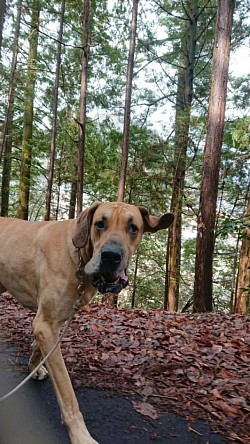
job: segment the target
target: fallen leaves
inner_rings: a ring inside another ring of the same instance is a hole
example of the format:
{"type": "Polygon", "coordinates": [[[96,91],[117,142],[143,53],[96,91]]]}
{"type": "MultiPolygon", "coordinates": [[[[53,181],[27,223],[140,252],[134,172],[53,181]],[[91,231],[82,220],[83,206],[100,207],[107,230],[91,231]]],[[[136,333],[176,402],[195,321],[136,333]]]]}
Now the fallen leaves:
{"type": "Polygon", "coordinates": [[[158,418],[158,414],[156,409],[150,404],[147,402],[139,402],[133,401],[133,406],[135,410],[144,416],[148,417],[152,419],[156,419],[158,418]]]}
{"type": "MultiPolygon", "coordinates": [[[[67,332],[62,344],[63,353],[74,387],[87,386],[102,388],[140,395],[142,400],[134,402],[134,408],[142,414],[152,419],[157,415],[156,407],[171,410],[190,418],[200,417],[210,422],[213,428],[225,434],[228,440],[249,443],[250,437],[250,321],[248,316],[217,314],[175,314],[160,310],[151,311],[118,309],[107,305],[91,305],[90,309],[78,312],[67,332]]],[[[19,344],[21,353],[29,354],[31,341],[31,325],[34,315],[23,308],[7,294],[0,301],[0,312],[1,334],[9,337],[12,342],[19,344]]]]}

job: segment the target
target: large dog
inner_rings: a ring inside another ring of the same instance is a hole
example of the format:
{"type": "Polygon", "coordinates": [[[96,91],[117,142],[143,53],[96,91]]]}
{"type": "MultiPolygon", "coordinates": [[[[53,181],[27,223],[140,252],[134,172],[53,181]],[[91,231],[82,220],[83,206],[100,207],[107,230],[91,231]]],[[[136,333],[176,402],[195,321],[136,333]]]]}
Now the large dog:
{"type": "MultiPolygon", "coordinates": [[[[79,268],[79,259],[82,263],[83,301],[87,305],[98,289],[102,293],[110,292],[119,293],[128,283],[126,272],[132,254],[139,245],[144,231],[153,233],[170,226],[174,217],[170,212],[160,217],[153,216],[144,208],[118,202],[108,203],[97,202],[81,213],[76,220],[44,222],[29,222],[17,219],[0,218],[0,293],[7,290],[24,306],[36,312],[33,327],[35,338],[32,348],[32,355],[29,362],[29,370],[32,371],[39,364],[41,357],[46,355],[57,341],[61,327],[70,315],[77,299],[79,280],[75,273],[79,268]]],[[[62,419],[68,430],[72,444],[97,444],[88,432],[78,405],[62,356],[59,345],[46,363],[46,369],[43,365],[35,375],[38,380],[47,376],[47,368],[52,381],[60,407],[62,419]]]]}

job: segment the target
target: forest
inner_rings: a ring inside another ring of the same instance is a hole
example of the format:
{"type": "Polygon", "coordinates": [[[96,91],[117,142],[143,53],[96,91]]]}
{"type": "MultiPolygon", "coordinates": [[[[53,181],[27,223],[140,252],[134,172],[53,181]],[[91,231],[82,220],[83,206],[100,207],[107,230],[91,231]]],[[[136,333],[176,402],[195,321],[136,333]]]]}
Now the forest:
{"type": "Polygon", "coordinates": [[[33,220],[56,220],[73,218],[95,201],[123,201],[148,208],[154,215],[172,211],[175,215],[174,223],[168,231],[146,236],[134,258],[129,271],[130,285],[116,300],[106,299],[125,308],[134,307],[146,309],[163,308],[169,311],[243,313],[250,312],[250,184],[249,177],[250,150],[250,70],[244,57],[250,56],[250,3],[230,0],[189,0],[185,2],[172,0],[57,0],[2,0],[0,6],[0,204],[1,216],[33,220]],[[235,65],[244,64],[244,74],[236,74],[235,65]]]}

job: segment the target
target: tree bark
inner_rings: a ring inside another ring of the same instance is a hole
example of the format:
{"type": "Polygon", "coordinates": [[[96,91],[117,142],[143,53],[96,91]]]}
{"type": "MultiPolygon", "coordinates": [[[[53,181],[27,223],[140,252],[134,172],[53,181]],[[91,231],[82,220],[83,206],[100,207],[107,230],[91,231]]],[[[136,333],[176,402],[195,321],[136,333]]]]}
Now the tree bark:
{"type": "Polygon", "coordinates": [[[13,127],[14,107],[14,97],[16,82],[16,77],[17,61],[19,49],[19,43],[20,24],[22,5],[22,0],[18,0],[17,9],[16,25],[15,29],[13,57],[12,58],[11,75],[8,94],[8,98],[7,107],[5,115],[5,120],[3,126],[2,135],[2,139],[0,145],[0,162],[1,160],[1,155],[3,155],[3,171],[2,176],[1,199],[1,216],[8,217],[9,197],[9,188],[11,172],[12,134],[13,127]]]}
{"type": "Polygon", "coordinates": [[[13,119],[14,113],[13,110],[10,113],[9,118],[8,131],[9,135],[6,141],[5,147],[5,151],[3,159],[3,165],[1,191],[1,211],[0,215],[3,217],[8,217],[9,211],[9,205],[10,183],[11,174],[12,156],[12,141],[13,119]]]}
{"type": "Polygon", "coordinates": [[[83,191],[84,169],[85,146],[86,124],[86,113],[87,91],[87,81],[88,65],[90,49],[90,0],[83,0],[83,44],[82,59],[81,82],[80,100],[79,125],[79,131],[78,154],[78,159],[77,182],[77,215],[79,215],[82,210],[83,202],[83,191]]]}
{"type": "Polygon", "coordinates": [[[55,220],[58,220],[60,206],[61,188],[62,183],[61,174],[61,170],[62,160],[64,149],[64,145],[63,143],[60,151],[60,155],[58,167],[58,171],[57,186],[57,198],[55,214],[55,220]]]}
{"type": "Polygon", "coordinates": [[[118,192],[117,201],[124,201],[125,187],[127,166],[129,145],[130,126],[131,116],[131,108],[132,86],[133,72],[134,64],[135,44],[137,24],[138,6],[139,0],[133,0],[132,15],[131,27],[130,42],[126,82],[125,105],[124,117],[123,136],[121,162],[119,181],[118,188],[118,192]]]}
{"type": "Polygon", "coordinates": [[[69,213],[69,219],[74,219],[75,215],[76,202],[77,198],[77,179],[73,178],[71,182],[70,198],[69,213]]]}
{"type": "Polygon", "coordinates": [[[229,58],[230,50],[230,40],[232,28],[234,5],[234,0],[219,0],[218,5],[215,36],[212,71],[212,76],[207,125],[207,131],[203,164],[201,189],[197,231],[196,259],[195,270],[194,299],[194,304],[193,308],[194,312],[210,312],[213,308],[212,295],[213,263],[214,241],[215,240],[214,231],[216,215],[216,209],[221,151],[224,125],[228,73],[229,58]]]}
{"type": "Polygon", "coordinates": [[[20,27],[20,23],[22,7],[22,0],[19,0],[17,6],[17,14],[15,32],[13,48],[13,52],[11,70],[11,74],[8,93],[8,98],[7,107],[5,115],[5,120],[3,126],[2,134],[2,138],[0,144],[0,162],[3,154],[4,154],[6,142],[6,138],[8,134],[8,127],[10,120],[10,115],[13,111],[14,97],[14,92],[16,80],[16,75],[17,61],[19,49],[19,45],[18,43],[19,39],[20,27]]]}
{"type": "MultiPolygon", "coordinates": [[[[249,308],[250,294],[250,228],[246,227],[243,232],[242,243],[240,253],[238,269],[237,280],[236,296],[235,303],[235,308],[234,312],[241,314],[246,314],[249,308]]],[[[248,224],[250,220],[250,195],[249,193],[247,208],[245,218],[248,224]]]]}
{"type": "Polygon", "coordinates": [[[181,253],[182,204],[186,166],[186,154],[188,145],[191,109],[193,94],[194,71],[197,29],[198,11],[198,4],[197,0],[192,0],[187,3],[187,20],[183,21],[184,25],[180,54],[176,103],[175,128],[175,143],[174,164],[175,168],[173,176],[173,181],[171,205],[171,210],[175,215],[174,221],[168,232],[168,243],[166,257],[165,299],[164,302],[164,308],[170,311],[176,311],[178,306],[180,275],[181,253]]]}
{"type": "Polygon", "coordinates": [[[60,23],[58,35],[57,53],[56,68],[55,84],[54,91],[53,112],[51,141],[50,156],[48,183],[46,195],[46,200],[45,219],[47,222],[50,218],[51,207],[52,189],[54,173],[56,146],[57,124],[58,102],[58,98],[59,82],[61,62],[62,43],[63,33],[64,20],[65,8],[65,0],[62,0],[61,7],[60,23]]]}
{"type": "Polygon", "coordinates": [[[233,264],[232,271],[231,286],[230,305],[230,313],[233,313],[235,309],[236,293],[237,279],[236,277],[237,273],[237,269],[239,253],[240,236],[239,232],[238,234],[234,252],[233,264]]]}
{"type": "Polygon", "coordinates": [[[34,2],[33,5],[31,21],[31,30],[29,38],[29,47],[28,66],[25,91],[24,119],[23,124],[22,150],[19,197],[19,205],[17,217],[21,219],[28,219],[30,188],[31,170],[32,150],[32,146],[31,142],[32,138],[33,120],[34,99],[37,62],[37,51],[38,43],[39,25],[40,7],[39,2],[34,2]]]}
{"type": "Polygon", "coordinates": [[[0,5],[0,59],[1,57],[2,40],[3,30],[4,20],[5,16],[6,6],[6,0],[1,0],[0,5]]]}

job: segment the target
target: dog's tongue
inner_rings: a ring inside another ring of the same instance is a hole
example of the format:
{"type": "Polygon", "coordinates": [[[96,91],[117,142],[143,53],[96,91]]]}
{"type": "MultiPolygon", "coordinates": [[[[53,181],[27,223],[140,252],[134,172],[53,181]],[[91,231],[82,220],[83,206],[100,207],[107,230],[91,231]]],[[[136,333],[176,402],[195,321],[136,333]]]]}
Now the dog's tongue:
{"type": "Polygon", "coordinates": [[[126,276],[124,269],[123,272],[122,270],[119,274],[119,277],[123,280],[127,282],[128,280],[127,274],[126,276]]]}

